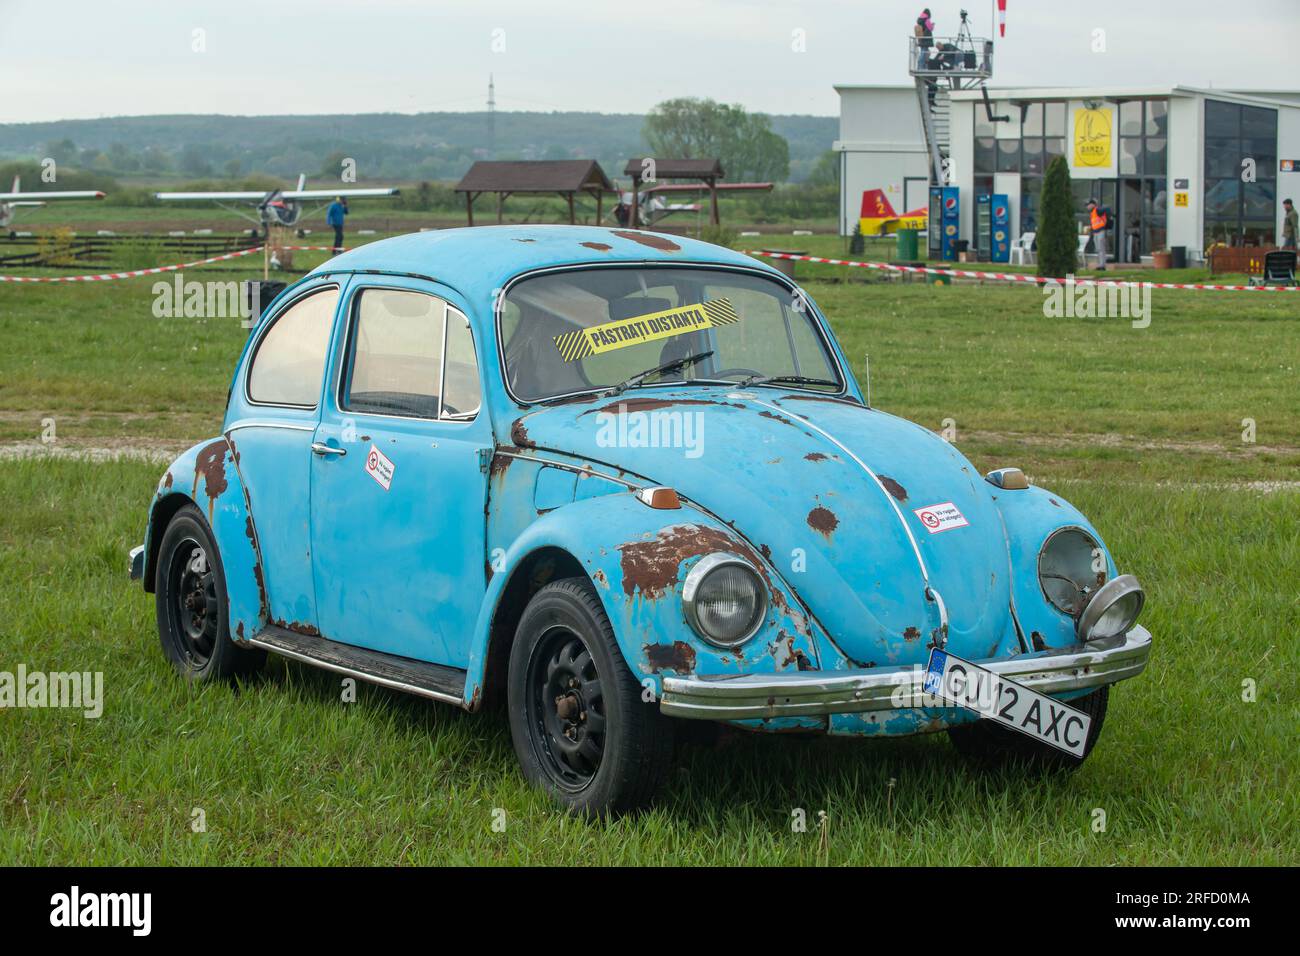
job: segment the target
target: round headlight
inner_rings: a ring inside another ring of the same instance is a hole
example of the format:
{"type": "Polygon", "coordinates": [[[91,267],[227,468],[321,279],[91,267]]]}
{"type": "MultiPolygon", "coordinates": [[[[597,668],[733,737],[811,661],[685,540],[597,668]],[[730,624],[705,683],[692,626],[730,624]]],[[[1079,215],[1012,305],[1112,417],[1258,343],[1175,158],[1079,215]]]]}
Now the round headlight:
{"type": "Polygon", "coordinates": [[[1134,575],[1122,575],[1107,583],[1094,593],[1080,618],[1078,626],[1078,637],[1083,643],[1117,637],[1128,632],[1136,621],[1144,605],[1144,592],[1134,575]]]}
{"type": "Polygon", "coordinates": [[[1099,544],[1091,535],[1077,527],[1065,527],[1052,532],[1045,541],[1039,553],[1038,572],[1041,587],[1045,597],[1056,609],[1076,618],[1088,603],[1092,594],[1105,582],[1108,575],[1107,565],[1099,544]]]}
{"type": "Polygon", "coordinates": [[[715,553],[704,557],[692,567],[683,584],[683,603],[688,622],[705,641],[721,647],[733,647],[749,639],[759,629],[766,611],[766,595],[759,577],[750,565],[730,555],[715,553]]]}

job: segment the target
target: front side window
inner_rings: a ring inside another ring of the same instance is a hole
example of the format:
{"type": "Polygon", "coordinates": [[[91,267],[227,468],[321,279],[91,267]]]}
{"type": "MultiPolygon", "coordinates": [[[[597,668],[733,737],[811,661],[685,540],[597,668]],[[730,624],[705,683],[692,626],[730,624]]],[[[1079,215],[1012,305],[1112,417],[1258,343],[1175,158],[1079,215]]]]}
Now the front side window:
{"type": "Polygon", "coordinates": [[[308,295],[296,301],[277,317],[261,340],[253,357],[248,380],[248,397],[254,402],[264,404],[315,407],[319,398],[328,343],[339,292],[337,288],[329,288],[308,295]]]}
{"type": "Polygon", "coordinates": [[[831,393],[841,391],[844,385],[807,302],[783,285],[762,276],[708,268],[641,267],[637,268],[596,268],[536,276],[516,283],[506,295],[499,315],[507,379],[513,394],[526,403],[587,390],[611,388],[634,376],[680,359],[693,360],[679,369],[648,377],[645,384],[687,381],[732,386],[744,380],[784,376],[810,380],[785,385],[831,393]]]}
{"type": "Polygon", "coordinates": [[[472,339],[466,318],[437,296],[407,290],[366,288],[355,297],[345,376],[340,396],[340,407],[346,411],[429,419],[471,417],[478,407],[479,384],[472,339]]]}

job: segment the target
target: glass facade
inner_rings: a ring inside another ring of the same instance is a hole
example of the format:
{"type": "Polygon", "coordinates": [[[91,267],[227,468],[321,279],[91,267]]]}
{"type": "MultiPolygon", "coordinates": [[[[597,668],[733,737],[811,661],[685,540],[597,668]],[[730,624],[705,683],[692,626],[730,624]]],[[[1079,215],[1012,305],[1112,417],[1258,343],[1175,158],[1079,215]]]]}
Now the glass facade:
{"type": "Polygon", "coordinates": [[[1112,243],[1117,260],[1133,262],[1167,246],[1167,199],[1168,101],[1163,99],[1134,99],[1119,102],[1117,183],[1112,189],[1114,203],[1110,205],[1117,218],[1112,243]]]}
{"type": "MultiPolygon", "coordinates": [[[[1168,130],[1168,103],[1166,99],[1137,99],[1118,102],[1117,178],[1074,181],[1077,214],[1081,225],[1086,218],[1084,206],[1089,197],[1110,208],[1116,219],[1111,252],[1120,261],[1133,261],[1167,245],[1166,220],[1168,130]]],[[[1019,231],[1037,231],[1042,179],[1048,165],[1058,156],[1068,156],[1068,104],[1063,101],[1033,101],[1011,105],[1020,110],[1021,134],[1018,139],[997,139],[982,103],[974,103],[974,172],[976,180],[999,173],[1020,175],[1019,231]]]]}
{"type": "Polygon", "coordinates": [[[1276,240],[1277,176],[1278,157],[1277,140],[1277,109],[1207,99],[1204,104],[1205,116],[1204,248],[1208,250],[1215,244],[1233,246],[1274,244],[1276,240]]]}

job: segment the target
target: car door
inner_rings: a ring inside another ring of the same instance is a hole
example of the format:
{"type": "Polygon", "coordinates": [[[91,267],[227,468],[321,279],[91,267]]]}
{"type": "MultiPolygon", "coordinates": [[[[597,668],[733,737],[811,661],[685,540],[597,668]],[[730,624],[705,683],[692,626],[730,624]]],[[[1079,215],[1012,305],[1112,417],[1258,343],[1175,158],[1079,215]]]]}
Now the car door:
{"type": "Polygon", "coordinates": [[[423,280],[377,277],[358,281],[348,288],[346,334],[335,344],[331,387],[324,398],[312,446],[311,531],[316,600],[321,632],[327,639],[458,668],[468,664],[468,644],[485,590],[486,451],[492,444],[490,423],[481,398],[479,367],[471,329],[464,312],[449,302],[448,291],[423,280]]]}
{"type": "Polygon", "coordinates": [[[260,327],[232,391],[225,431],[248,501],[262,562],[262,585],[271,623],[308,631],[317,626],[315,591],[310,559],[310,517],[308,505],[312,455],[310,447],[319,417],[321,398],[341,288],[338,282],[327,281],[307,287],[284,304],[260,327]]]}

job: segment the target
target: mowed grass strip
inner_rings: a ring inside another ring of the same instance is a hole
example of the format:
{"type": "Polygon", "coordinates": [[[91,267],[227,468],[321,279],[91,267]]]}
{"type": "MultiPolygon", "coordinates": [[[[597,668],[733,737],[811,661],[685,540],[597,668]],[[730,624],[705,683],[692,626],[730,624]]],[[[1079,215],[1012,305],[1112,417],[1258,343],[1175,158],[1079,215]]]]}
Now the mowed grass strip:
{"type": "Polygon", "coordinates": [[[1075,481],[1058,489],[1093,517],[1125,570],[1135,572],[1149,588],[1146,622],[1158,642],[1147,674],[1118,686],[1098,749],[1078,774],[1044,779],[1016,771],[984,772],[963,763],[943,735],[882,741],[735,735],[714,748],[687,747],[657,809],[603,825],[570,820],[521,782],[503,714],[476,715],[360,684],[357,703],[343,703],[339,677],[273,659],[262,676],[242,686],[190,686],[174,675],[158,648],[152,599],[125,578],[125,552],[137,541],[159,468],[143,463],[0,461],[0,668],[104,672],[105,712],[97,721],[68,710],[0,710],[0,864],[573,863],[670,864],[1294,864],[1300,860],[1296,732],[1300,557],[1300,495],[1131,487],[1119,493],[1105,482],[1075,481]],[[808,833],[791,831],[796,808],[807,812],[808,833]],[[207,832],[192,832],[195,809],[203,810],[207,832]],[[1256,702],[1241,699],[1246,679],[1256,682],[1256,702]],[[505,832],[493,831],[496,810],[504,811],[505,832]]]}

